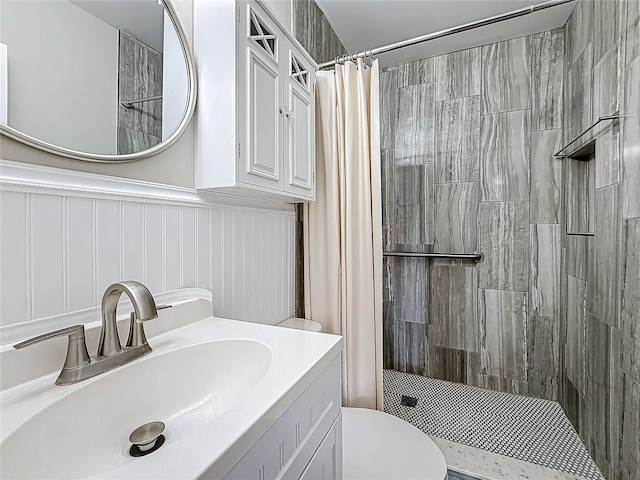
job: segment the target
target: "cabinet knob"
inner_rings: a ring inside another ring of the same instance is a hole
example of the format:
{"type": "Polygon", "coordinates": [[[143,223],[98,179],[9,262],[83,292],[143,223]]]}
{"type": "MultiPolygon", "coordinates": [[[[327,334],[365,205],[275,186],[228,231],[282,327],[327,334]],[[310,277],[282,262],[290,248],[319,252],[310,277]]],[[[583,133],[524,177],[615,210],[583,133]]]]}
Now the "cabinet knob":
{"type": "Polygon", "coordinates": [[[285,117],[290,118],[296,117],[295,116],[294,112],[290,110],[286,107],[280,107],[279,110],[280,113],[285,115],[285,117]]]}

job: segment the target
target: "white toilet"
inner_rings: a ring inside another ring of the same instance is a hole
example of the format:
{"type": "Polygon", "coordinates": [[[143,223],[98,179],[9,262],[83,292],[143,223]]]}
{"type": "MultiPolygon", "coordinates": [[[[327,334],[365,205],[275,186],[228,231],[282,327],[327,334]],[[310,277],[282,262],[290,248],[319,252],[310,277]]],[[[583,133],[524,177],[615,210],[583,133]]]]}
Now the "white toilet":
{"type": "Polygon", "coordinates": [[[368,409],[342,407],[343,446],[343,480],[445,480],[447,476],[447,467],[443,454],[432,440],[420,430],[402,419],[380,411],[368,409]]]}
{"type": "MultiPolygon", "coordinates": [[[[342,436],[343,480],[447,480],[447,467],[443,454],[429,437],[411,424],[399,418],[377,410],[342,407],[342,436]]],[[[322,331],[321,323],[299,318],[290,318],[278,324],[280,326],[318,332],[322,331]]]]}

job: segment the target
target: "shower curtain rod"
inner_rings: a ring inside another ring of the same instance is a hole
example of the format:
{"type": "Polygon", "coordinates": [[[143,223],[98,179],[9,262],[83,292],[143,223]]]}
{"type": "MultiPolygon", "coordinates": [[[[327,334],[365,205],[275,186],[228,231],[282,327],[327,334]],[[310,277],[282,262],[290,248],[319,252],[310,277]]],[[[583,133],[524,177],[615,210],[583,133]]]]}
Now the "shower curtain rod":
{"type": "Polygon", "coordinates": [[[387,45],[337,57],[336,59],[318,64],[318,69],[322,69],[334,66],[337,63],[344,61],[368,57],[392,51],[416,44],[421,43],[459,33],[511,19],[527,15],[538,11],[568,3],[574,2],[576,0],[551,0],[546,2],[497,15],[435,32],[387,45]]]}

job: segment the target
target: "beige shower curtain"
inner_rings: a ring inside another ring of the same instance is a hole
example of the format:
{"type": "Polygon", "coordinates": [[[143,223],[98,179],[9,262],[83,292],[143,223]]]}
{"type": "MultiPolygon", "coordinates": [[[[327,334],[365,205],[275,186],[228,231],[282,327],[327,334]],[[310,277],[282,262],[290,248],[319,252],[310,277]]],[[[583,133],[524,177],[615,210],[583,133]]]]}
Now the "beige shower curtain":
{"type": "Polygon", "coordinates": [[[382,252],[379,108],[379,68],[376,60],[370,68],[359,59],[357,65],[349,61],[343,66],[337,65],[335,71],[318,72],[316,79],[316,202],[304,205],[305,287],[305,316],[321,323],[325,331],[345,337],[342,360],[343,388],[343,406],[382,409],[382,252]]]}

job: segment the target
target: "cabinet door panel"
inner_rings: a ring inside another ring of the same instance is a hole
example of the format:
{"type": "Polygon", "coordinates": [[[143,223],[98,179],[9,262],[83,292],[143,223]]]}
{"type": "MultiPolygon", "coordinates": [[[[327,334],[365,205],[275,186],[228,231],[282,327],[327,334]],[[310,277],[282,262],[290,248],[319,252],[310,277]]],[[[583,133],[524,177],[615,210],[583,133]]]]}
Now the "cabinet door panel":
{"type": "Polygon", "coordinates": [[[303,473],[300,477],[300,480],[338,480],[342,479],[342,431],[341,414],[335,421],[332,427],[329,431],[303,473]]]}
{"type": "Polygon", "coordinates": [[[285,133],[285,175],[284,190],[297,195],[313,199],[315,194],[314,181],[314,167],[315,163],[314,154],[314,71],[312,66],[288,44],[287,53],[289,69],[286,84],[286,105],[289,115],[284,117],[285,133]]]}
{"type": "Polygon", "coordinates": [[[241,88],[238,101],[239,107],[240,151],[239,157],[240,165],[238,173],[239,180],[251,184],[278,190],[282,190],[281,159],[282,116],[279,111],[282,101],[281,80],[281,33],[270,19],[248,5],[246,10],[239,42],[245,59],[239,71],[241,88]]]}
{"type": "Polygon", "coordinates": [[[278,111],[278,92],[279,84],[278,73],[251,51],[249,51],[249,101],[248,136],[247,141],[249,158],[248,173],[276,181],[279,179],[279,123],[280,115],[278,111]]]}

